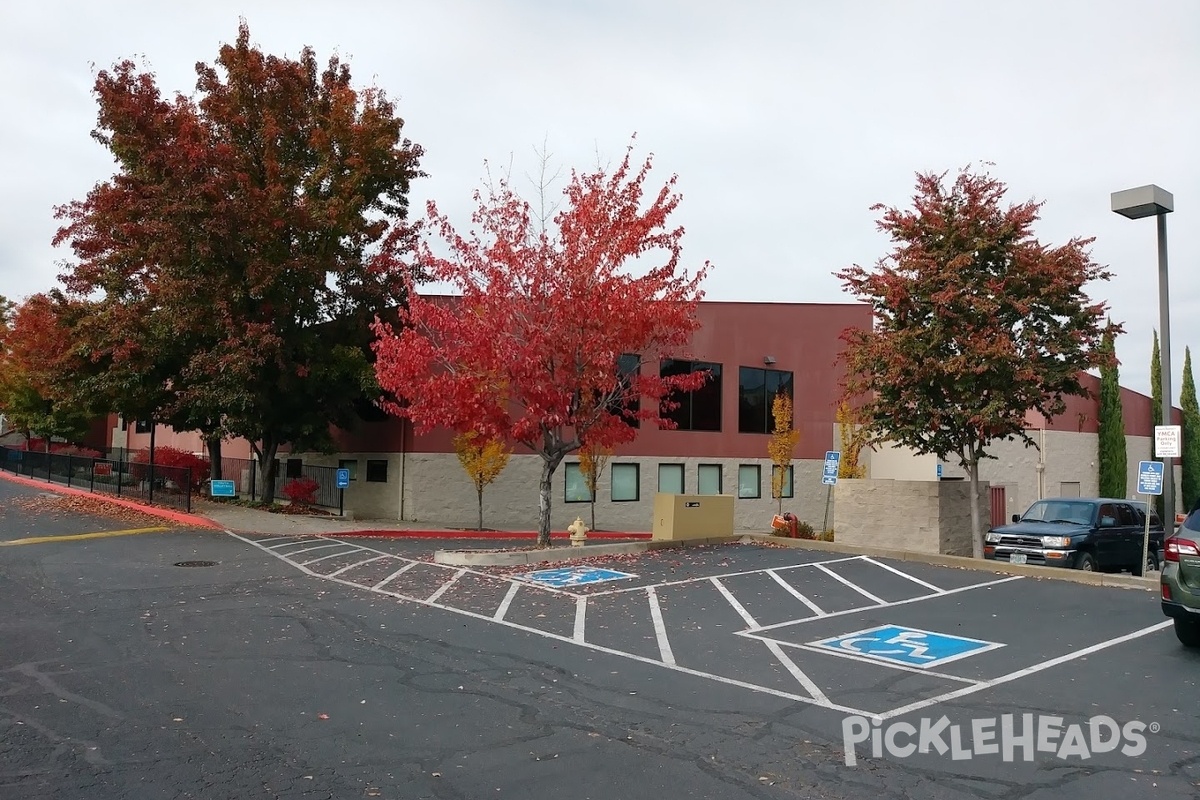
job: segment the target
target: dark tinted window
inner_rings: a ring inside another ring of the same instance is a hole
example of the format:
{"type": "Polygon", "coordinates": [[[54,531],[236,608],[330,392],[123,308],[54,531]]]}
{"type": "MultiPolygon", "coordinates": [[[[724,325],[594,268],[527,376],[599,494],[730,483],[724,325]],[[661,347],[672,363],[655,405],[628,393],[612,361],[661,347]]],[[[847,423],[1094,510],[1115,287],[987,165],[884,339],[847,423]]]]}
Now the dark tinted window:
{"type": "MultiPolygon", "coordinates": [[[[636,375],[640,370],[640,356],[636,354],[622,354],[618,360],[618,372],[621,377],[625,392],[631,387],[627,376],[636,375]]],[[[636,428],[640,427],[640,420],[634,416],[640,409],[640,398],[633,398],[622,406],[621,411],[623,420],[629,425],[636,428]],[[632,416],[623,416],[626,411],[632,416]]]]}
{"type": "Polygon", "coordinates": [[[1200,509],[1189,514],[1185,520],[1182,526],[1185,529],[1196,532],[1200,532],[1200,509]]]}
{"type": "Polygon", "coordinates": [[[667,398],[673,403],[678,403],[678,407],[660,412],[663,418],[671,420],[676,424],[678,430],[707,431],[721,431],[721,418],[722,364],[671,359],[664,359],[660,366],[660,377],[689,375],[694,372],[706,372],[707,377],[703,386],[693,392],[674,392],[667,398]]]}
{"type": "Polygon", "coordinates": [[[385,460],[368,460],[366,466],[366,482],[387,482],[388,462],[385,460]]]}
{"type": "Polygon", "coordinates": [[[286,476],[289,478],[298,478],[302,476],[302,469],[303,463],[302,459],[287,459],[286,476]]]}
{"type": "Polygon", "coordinates": [[[1142,524],[1142,519],[1136,512],[1132,506],[1126,504],[1122,504],[1117,507],[1118,515],[1118,524],[1125,526],[1133,526],[1142,524]]]}
{"type": "Polygon", "coordinates": [[[774,428],[772,409],[775,397],[780,392],[794,398],[793,372],[757,368],[739,367],[739,433],[770,433],[774,428]]]}

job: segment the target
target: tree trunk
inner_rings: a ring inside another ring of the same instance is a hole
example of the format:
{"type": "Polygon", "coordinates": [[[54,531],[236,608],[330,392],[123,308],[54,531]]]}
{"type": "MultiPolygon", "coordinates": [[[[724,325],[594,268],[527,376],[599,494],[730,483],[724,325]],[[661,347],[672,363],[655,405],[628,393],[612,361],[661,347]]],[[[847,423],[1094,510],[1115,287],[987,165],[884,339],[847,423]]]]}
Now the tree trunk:
{"type": "Polygon", "coordinates": [[[221,438],[219,434],[215,434],[205,438],[206,447],[210,461],[210,480],[222,480],[223,470],[221,455],[221,438]]]}
{"type": "Polygon", "coordinates": [[[983,547],[978,489],[979,483],[978,456],[972,453],[967,468],[969,478],[972,539],[972,549],[973,557],[978,559],[983,557],[983,547]]]}
{"type": "Polygon", "coordinates": [[[273,437],[265,437],[261,446],[262,462],[261,467],[263,478],[263,489],[261,501],[270,507],[274,502],[277,476],[275,462],[279,444],[273,437]]]}
{"type": "Polygon", "coordinates": [[[590,505],[590,526],[592,531],[595,531],[595,495],[593,491],[592,498],[590,505]]]}
{"type": "Polygon", "coordinates": [[[538,548],[546,548],[551,546],[550,529],[551,505],[553,475],[562,457],[552,458],[543,455],[543,465],[539,487],[539,523],[537,543],[538,548]]]}
{"type": "Polygon", "coordinates": [[[477,487],[478,507],[478,530],[482,532],[484,528],[483,527],[483,491],[482,487],[477,487]]]}

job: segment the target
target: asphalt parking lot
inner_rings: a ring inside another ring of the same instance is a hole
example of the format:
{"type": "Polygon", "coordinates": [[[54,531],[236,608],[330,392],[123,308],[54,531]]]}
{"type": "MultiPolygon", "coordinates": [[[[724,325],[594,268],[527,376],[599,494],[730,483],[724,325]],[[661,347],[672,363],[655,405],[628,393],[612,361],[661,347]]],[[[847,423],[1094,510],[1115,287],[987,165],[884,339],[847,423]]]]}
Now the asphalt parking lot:
{"type": "MultiPolygon", "coordinates": [[[[1194,704],[1200,656],[1181,648],[1158,610],[1156,593],[819,552],[741,544],[591,560],[567,569],[465,569],[431,564],[431,551],[457,542],[362,538],[281,538],[174,529],[157,533],[0,546],[0,741],[0,798],[116,798],[168,797],[599,798],[1062,798],[1195,797],[1200,791],[1200,728],[1194,704]],[[191,560],[216,563],[200,570],[175,567],[191,560]]],[[[22,539],[52,529],[68,534],[80,520],[25,514],[0,480],[0,523],[20,519],[22,539]]]]}

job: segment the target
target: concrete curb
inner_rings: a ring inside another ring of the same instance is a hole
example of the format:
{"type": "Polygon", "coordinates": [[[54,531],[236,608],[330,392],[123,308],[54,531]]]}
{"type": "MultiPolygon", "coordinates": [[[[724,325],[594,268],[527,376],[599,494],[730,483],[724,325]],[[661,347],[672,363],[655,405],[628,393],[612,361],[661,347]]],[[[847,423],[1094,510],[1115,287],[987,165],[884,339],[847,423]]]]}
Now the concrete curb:
{"type": "Polygon", "coordinates": [[[785,538],[769,534],[750,533],[742,536],[740,541],[767,543],[787,547],[853,555],[862,555],[941,566],[962,568],[1004,575],[1016,575],[1064,581],[1088,585],[1150,590],[1157,590],[1160,582],[1156,579],[1073,570],[1062,568],[1031,565],[1017,565],[959,556],[920,553],[896,549],[842,544],[813,540],[785,538]]]}
{"type": "Polygon", "coordinates": [[[189,526],[220,530],[224,527],[205,517],[166,509],[106,495],[63,486],[52,482],[45,482],[0,472],[0,478],[22,485],[66,495],[91,497],[110,504],[135,510],[150,516],[155,516],[189,526]]]}
{"type": "MultiPolygon", "coordinates": [[[[361,537],[477,540],[482,541],[525,539],[536,539],[538,535],[536,531],[489,531],[481,532],[473,530],[375,529],[365,529],[344,532],[336,535],[361,537]]],[[[588,539],[618,539],[649,540],[652,534],[648,532],[615,532],[603,531],[587,533],[588,539]]],[[[558,541],[569,540],[570,532],[551,532],[551,539],[558,541]]]]}
{"type": "Polygon", "coordinates": [[[665,549],[676,549],[691,546],[737,543],[742,537],[737,536],[698,539],[646,541],[613,544],[587,545],[551,549],[510,551],[480,550],[439,550],[434,553],[434,562],[445,565],[458,566],[511,566],[569,562],[599,556],[629,554],[665,549]]]}

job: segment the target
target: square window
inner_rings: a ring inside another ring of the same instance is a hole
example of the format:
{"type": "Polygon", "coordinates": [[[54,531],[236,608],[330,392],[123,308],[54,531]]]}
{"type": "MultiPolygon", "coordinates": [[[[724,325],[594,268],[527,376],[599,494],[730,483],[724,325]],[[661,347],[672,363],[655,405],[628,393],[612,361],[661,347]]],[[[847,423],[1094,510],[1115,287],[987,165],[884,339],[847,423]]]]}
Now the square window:
{"type": "Polygon", "coordinates": [[[778,465],[772,465],[772,497],[776,499],[788,499],[794,497],[794,468],[791,464],[785,469],[781,473],[778,465]]]}
{"type": "Polygon", "coordinates": [[[135,433],[141,434],[151,433],[151,423],[146,420],[138,420],[135,424],[135,433]]]}
{"type": "Polygon", "coordinates": [[[383,459],[366,461],[366,482],[379,482],[386,483],[388,479],[388,461],[383,459]]]}
{"type": "Polygon", "coordinates": [[[610,494],[612,502],[637,502],[640,498],[640,471],[638,463],[631,464],[613,464],[610,468],[611,487],[610,494]]]}
{"type": "Polygon", "coordinates": [[[705,383],[699,388],[689,392],[671,392],[668,398],[671,402],[679,404],[677,408],[660,411],[661,416],[674,422],[677,430],[704,431],[721,431],[722,364],[716,363],[671,359],[664,359],[660,365],[660,377],[683,376],[698,372],[705,374],[705,383]]]}
{"type": "Polygon", "coordinates": [[[357,481],[357,471],[358,461],[355,459],[346,459],[338,461],[338,469],[345,469],[349,470],[349,477],[350,481],[357,481]]]}
{"type": "Polygon", "coordinates": [[[761,469],[759,465],[740,465],[738,469],[738,497],[744,499],[761,498],[761,469]]]}
{"type": "Polygon", "coordinates": [[[684,494],[684,464],[659,464],[658,492],[669,494],[684,494]]]}
{"type": "Polygon", "coordinates": [[[698,495],[720,495],[722,492],[722,467],[718,464],[701,464],[698,468],[698,495]]]}
{"type": "Polygon", "coordinates": [[[286,477],[290,479],[302,477],[302,471],[303,463],[302,459],[295,459],[289,458],[286,463],[286,477]]]}
{"type": "Polygon", "coordinates": [[[775,396],[780,393],[786,394],[794,399],[793,380],[793,372],[757,368],[739,367],[739,400],[738,413],[740,433],[769,433],[774,430],[773,407],[775,396]]]}
{"type": "Polygon", "coordinates": [[[564,464],[565,496],[565,503],[589,503],[592,499],[591,493],[589,492],[586,479],[578,462],[564,464]]]}

